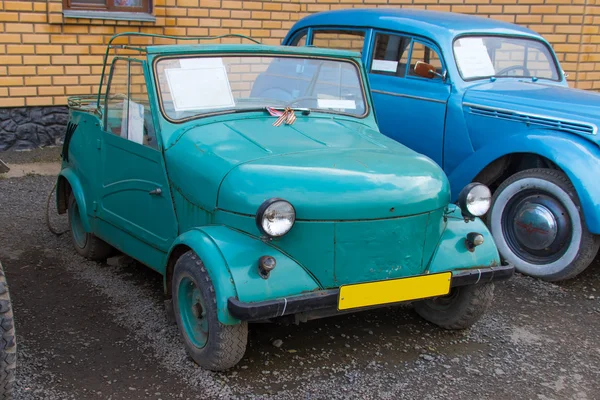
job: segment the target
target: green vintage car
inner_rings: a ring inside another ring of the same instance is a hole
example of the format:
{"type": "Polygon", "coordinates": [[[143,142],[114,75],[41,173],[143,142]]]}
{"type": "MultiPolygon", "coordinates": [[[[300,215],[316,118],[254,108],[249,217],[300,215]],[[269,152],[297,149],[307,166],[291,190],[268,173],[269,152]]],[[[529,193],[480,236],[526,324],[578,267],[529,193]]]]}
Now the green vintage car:
{"type": "Polygon", "coordinates": [[[202,367],[213,370],[229,369],[242,359],[247,345],[248,322],[290,320],[294,322],[411,301],[422,317],[446,329],[464,329],[478,320],[493,299],[493,281],[511,277],[514,267],[502,266],[493,240],[479,217],[489,209],[490,191],[481,184],[471,184],[462,191],[458,205],[450,204],[449,180],[434,162],[379,133],[361,55],[344,51],[245,44],[126,45],[122,41],[141,42],[142,34],[120,34],[110,40],[99,96],[70,98],[70,117],[63,152],[64,159],[57,185],[58,212],[68,213],[75,250],[88,259],[103,260],[117,249],[164,275],[165,291],[189,354],[202,367]]]}

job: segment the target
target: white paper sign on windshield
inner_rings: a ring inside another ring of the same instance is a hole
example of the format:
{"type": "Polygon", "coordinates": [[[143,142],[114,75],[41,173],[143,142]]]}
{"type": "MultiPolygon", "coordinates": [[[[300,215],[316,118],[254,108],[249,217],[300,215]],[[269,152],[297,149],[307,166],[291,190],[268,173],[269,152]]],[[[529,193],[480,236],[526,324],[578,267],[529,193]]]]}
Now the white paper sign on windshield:
{"type": "Polygon", "coordinates": [[[353,100],[331,99],[318,98],[318,108],[329,109],[356,109],[356,102],[353,100]]]}
{"type": "Polygon", "coordinates": [[[179,61],[181,68],[186,69],[204,68],[211,67],[224,67],[224,65],[221,57],[204,57],[200,58],[196,57],[194,58],[183,58],[179,59],[179,61]]]}
{"type": "Polygon", "coordinates": [[[463,76],[463,78],[468,79],[473,77],[492,76],[495,74],[495,69],[485,46],[481,38],[463,38],[459,40],[460,46],[454,45],[454,51],[457,62],[463,76]]]}
{"type": "Polygon", "coordinates": [[[228,108],[234,107],[235,103],[225,67],[216,63],[213,59],[207,59],[198,58],[194,59],[190,59],[187,68],[173,69],[168,69],[165,71],[168,84],[171,94],[175,111],[183,111],[213,109],[228,108]]]}
{"type": "Polygon", "coordinates": [[[465,37],[458,40],[458,44],[460,44],[460,47],[485,47],[485,46],[483,42],[483,38],[477,37],[465,37]]]}

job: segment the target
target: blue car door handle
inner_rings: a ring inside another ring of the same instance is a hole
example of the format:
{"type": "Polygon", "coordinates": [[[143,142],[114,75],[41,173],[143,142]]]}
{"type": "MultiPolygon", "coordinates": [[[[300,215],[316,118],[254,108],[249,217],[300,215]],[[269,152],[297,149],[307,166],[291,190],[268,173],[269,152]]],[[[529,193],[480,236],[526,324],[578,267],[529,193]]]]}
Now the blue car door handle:
{"type": "Polygon", "coordinates": [[[162,193],[162,192],[161,188],[157,188],[155,189],[150,191],[149,194],[152,195],[161,195],[162,193]]]}

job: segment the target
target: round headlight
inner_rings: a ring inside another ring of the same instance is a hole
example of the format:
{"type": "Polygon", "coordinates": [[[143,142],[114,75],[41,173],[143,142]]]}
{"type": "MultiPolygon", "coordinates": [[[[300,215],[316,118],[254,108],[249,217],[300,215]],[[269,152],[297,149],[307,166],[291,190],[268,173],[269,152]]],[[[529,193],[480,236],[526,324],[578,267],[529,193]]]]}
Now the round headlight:
{"type": "Polygon", "coordinates": [[[473,182],[468,185],[459,193],[458,204],[463,214],[464,215],[470,218],[479,217],[483,216],[489,209],[491,204],[491,191],[487,186],[477,182],[473,182]]]}
{"type": "Polygon", "coordinates": [[[277,198],[273,198],[264,202],[259,208],[256,217],[256,222],[259,229],[262,233],[271,237],[281,237],[290,231],[295,222],[295,209],[290,203],[285,200],[277,198]]]}

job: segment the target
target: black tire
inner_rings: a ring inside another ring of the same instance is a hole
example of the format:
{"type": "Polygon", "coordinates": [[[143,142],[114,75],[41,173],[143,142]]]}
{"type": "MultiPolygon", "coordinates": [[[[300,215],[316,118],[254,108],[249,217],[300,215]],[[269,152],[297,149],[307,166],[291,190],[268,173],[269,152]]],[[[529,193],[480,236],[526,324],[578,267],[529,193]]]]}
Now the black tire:
{"type": "Polygon", "coordinates": [[[451,330],[465,329],[470,327],[480,319],[488,308],[493,298],[494,288],[494,283],[488,283],[484,284],[472,285],[452,288],[450,294],[446,296],[422,300],[414,303],[414,307],[416,311],[421,317],[430,322],[443,328],[451,330]]]}
{"type": "Polygon", "coordinates": [[[5,400],[12,399],[13,389],[15,378],[16,361],[17,355],[16,339],[11,301],[8,286],[2,265],[0,262],[0,332],[1,336],[0,345],[0,399],[5,400]]]}
{"type": "Polygon", "coordinates": [[[561,171],[549,169],[530,169],[519,172],[504,181],[494,193],[487,222],[499,251],[504,260],[513,265],[519,272],[549,281],[558,281],[573,278],[586,269],[594,259],[600,246],[600,238],[590,233],[587,228],[576,191],[567,176],[561,171]]]}
{"type": "Polygon", "coordinates": [[[68,213],[71,236],[73,244],[77,252],[84,257],[90,260],[97,261],[104,261],[114,254],[114,248],[93,234],[88,232],[81,231],[82,227],[77,227],[73,224],[77,224],[76,219],[80,218],[77,203],[73,194],[69,194],[68,208],[69,212],[68,213]],[[82,237],[77,238],[77,231],[82,237]]]}
{"type": "Polygon", "coordinates": [[[224,325],[217,318],[216,293],[209,275],[202,261],[194,252],[189,251],[178,259],[174,269],[172,281],[173,308],[178,327],[188,353],[199,366],[212,371],[220,371],[228,369],[236,365],[243,357],[247,346],[248,330],[247,322],[242,322],[236,325],[224,325]],[[201,309],[195,313],[202,314],[201,318],[196,315],[197,320],[191,321],[185,307],[186,302],[179,299],[185,298],[186,284],[194,285],[194,290],[198,290],[201,297],[202,304],[196,303],[201,309]],[[188,325],[200,326],[201,321],[208,326],[204,345],[199,345],[195,338],[189,335],[185,327],[185,320],[188,325]]]}

